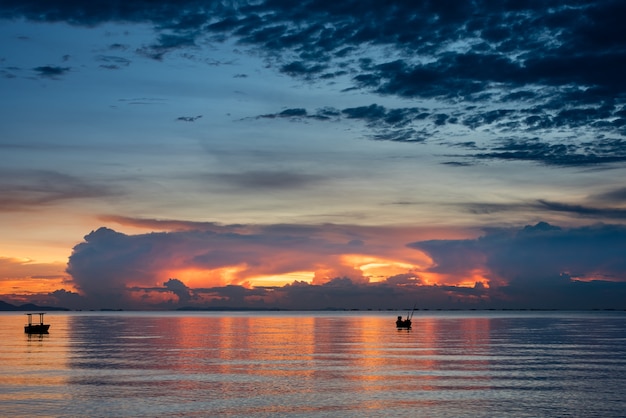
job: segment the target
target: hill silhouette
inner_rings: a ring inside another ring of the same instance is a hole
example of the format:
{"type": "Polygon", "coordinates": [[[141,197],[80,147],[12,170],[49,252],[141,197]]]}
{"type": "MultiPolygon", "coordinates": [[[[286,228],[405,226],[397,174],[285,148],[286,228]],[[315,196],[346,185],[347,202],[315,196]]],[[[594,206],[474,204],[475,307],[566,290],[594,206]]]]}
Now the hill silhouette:
{"type": "Polygon", "coordinates": [[[69,311],[69,309],[60,307],[40,306],[30,303],[25,304],[17,306],[0,300],[0,311],[69,311]]]}

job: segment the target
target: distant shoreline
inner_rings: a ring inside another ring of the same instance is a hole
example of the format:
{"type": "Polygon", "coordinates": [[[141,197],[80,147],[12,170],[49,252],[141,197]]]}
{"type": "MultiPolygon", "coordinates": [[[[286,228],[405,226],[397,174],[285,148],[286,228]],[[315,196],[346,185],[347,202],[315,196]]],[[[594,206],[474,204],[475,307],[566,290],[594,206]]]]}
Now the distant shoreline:
{"type": "MultiPolygon", "coordinates": [[[[337,308],[333,307],[314,309],[293,309],[273,307],[274,308],[263,308],[229,307],[225,306],[219,307],[184,307],[173,309],[115,309],[111,308],[89,309],[71,309],[63,307],[40,306],[33,304],[14,305],[6,302],[0,301],[0,312],[53,311],[80,312],[398,312],[411,311],[413,308],[388,308],[384,309],[364,308],[337,308]]],[[[537,308],[415,308],[414,312],[569,312],[595,312],[606,311],[625,312],[626,308],[601,308],[579,309],[537,308]]]]}

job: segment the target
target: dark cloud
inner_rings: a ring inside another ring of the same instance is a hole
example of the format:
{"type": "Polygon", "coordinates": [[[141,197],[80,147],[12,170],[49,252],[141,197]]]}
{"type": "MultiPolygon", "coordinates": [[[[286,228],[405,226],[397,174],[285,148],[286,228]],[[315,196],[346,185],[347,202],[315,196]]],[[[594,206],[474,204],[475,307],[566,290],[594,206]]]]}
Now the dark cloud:
{"type": "Polygon", "coordinates": [[[327,67],[319,64],[315,64],[307,65],[305,62],[299,61],[283,65],[280,70],[282,72],[291,76],[309,78],[309,79],[325,70],[327,67]]]}
{"type": "Polygon", "coordinates": [[[286,109],[278,113],[260,115],[256,118],[263,118],[274,119],[279,118],[296,120],[327,121],[338,122],[342,120],[361,120],[374,132],[368,137],[372,139],[399,142],[422,142],[433,134],[428,129],[422,126],[430,122],[431,126],[440,124],[441,115],[430,115],[424,108],[403,108],[389,109],[377,104],[370,105],[352,108],[338,109],[330,107],[318,109],[314,112],[310,112],[303,108],[294,108],[286,109]],[[421,129],[411,126],[417,124],[422,125],[421,129]]]}
{"type": "Polygon", "coordinates": [[[572,213],[583,217],[609,219],[626,219],[626,209],[620,208],[595,207],[575,204],[569,204],[544,200],[540,200],[539,203],[547,209],[552,211],[572,213]]]}
{"type": "MultiPolygon", "coordinates": [[[[472,107],[465,116],[460,110],[454,115],[434,112],[426,108],[389,108],[376,104],[365,106],[341,109],[325,108],[312,113],[302,108],[287,109],[279,113],[261,115],[260,118],[285,118],[297,120],[306,119],[324,121],[361,120],[372,130],[371,139],[401,142],[423,142],[433,137],[442,138],[437,128],[445,125],[464,126],[475,129],[499,125],[499,129],[507,132],[515,130],[532,132],[537,125],[547,128],[559,128],[558,123],[542,121],[540,116],[530,117],[512,109],[504,109],[481,112],[472,107]],[[519,120],[513,121],[514,113],[519,120]],[[475,112],[469,116],[469,111],[475,112]]],[[[556,166],[583,166],[626,162],[626,139],[615,137],[603,137],[584,141],[552,142],[533,135],[528,137],[515,137],[507,136],[478,147],[475,141],[457,142],[448,140],[449,146],[467,149],[470,153],[455,157],[460,159],[505,160],[527,161],[556,166]]],[[[468,165],[472,163],[460,161],[451,161],[446,164],[468,165]]],[[[579,116],[576,123],[570,125],[583,125],[583,117],[579,116]]],[[[570,109],[570,114],[578,113],[570,109]]]]}
{"type": "Polygon", "coordinates": [[[597,225],[566,229],[542,222],[532,226],[528,226],[520,230],[506,229],[488,230],[484,236],[469,240],[437,240],[412,243],[411,247],[427,252],[434,260],[436,264],[432,271],[444,274],[462,275],[477,269],[485,270],[490,279],[492,296],[499,295],[503,302],[507,300],[515,307],[525,306],[563,308],[586,308],[604,307],[623,308],[626,292],[626,260],[623,256],[626,250],[626,227],[619,225],[597,225]]]}
{"type": "Polygon", "coordinates": [[[135,105],[149,105],[162,104],[166,101],[165,100],[160,98],[142,97],[139,97],[135,98],[130,98],[118,99],[119,102],[122,102],[126,104],[135,105]]]}
{"type": "Polygon", "coordinates": [[[487,152],[480,152],[471,155],[471,158],[529,161],[558,166],[585,166],[612,163],[620,163],[626,161],[626,139],[616,138],[605,138],[584,142],[551,143],[535,137],[533,138],[508,138],[497,141],[498,143],[487,152]]]}
{"type": "Polygon", "coordinates": [[[202,115],[199,115],[195,116],[182,116],[177,118],[176,120],[179,121],[190,122],[194,122],[199,119],[202,118],[202,115]]]}
{"type": "Polygon", "coordinates": [[[64,75],[72,69],[70,67],[48,66],[40,66],[32,69],[39,75],[37,76],[55,79],[59,77],[64,75]]]}
{"type": "Polygon", "coordinates": [[[163,285],[167,290],[172,292],[178,297],[179,303],[184,304],[189,302],[192,298],[191,292],[189,288],[183,283],[179,280],[170,278],[168,281],[163,283],[163,285]]]}
{"type": "MultiPolygon", "coordinates": [[[[203,41],[218,42],[230,39],[264,57],[270,66],[293,78],[326,84],[340,78],[345,91],[361,90],[382,96],[394,96],[428,104],[424,109],[387,109],[371,103],[340,111],[343,117],[362,121],[373,131],[373,139],[406,142],[421,142],[435,137],[454,145],[453,133],[464,129],[508,139],[485,147],[484,152],[473,156],[479,159],[517,160],[561,166],[620,163],[625,159],[626,113],[626,39],[620,17],[626,15],[626,5],[620,0],[583,1],[503,2],[476,0],[469,2],[381,2],[309,0],[295,3],[272,0],[245,2],[154,1],[132,0],[120,4],[101,1],[78,3],[74,1],[10,0],[0,4],[0,17],[17,18],[91,26],[107,22],[150,23],[155,28],[155,41],[136,52],[160,61],[173,50],[197,50],[203,41]]],[[[263,117],[327,118],[321,112],[268,114],[263,117]]],[[[37,67],[38,75],[57,77],[66,73],[67,67],[37,67]]],[[[108,63],[105,68],[115,68],[120,64],[108,63]]]]}
{"type": "Polygon", "coordinates": [[[300,108],[290,108],[282,111],[278,113],[270,114],[266,114],[258,116],[258,118],[265,118],[269,119],[280,118],[293,118],[295,119],[312,117],[308,115],[308,114],[306,109],[300,108]]]}
{"type": "Polygon", "coordinates": [[[86,300],[80,294],[63,289],[59,289],[49,293],[49,297],[53,298],[54,302],[48,302],[55,306],[63,307],[70,309],[76,309],[80,310],[85,309],[89,309],[90,307],[86,300]]]}

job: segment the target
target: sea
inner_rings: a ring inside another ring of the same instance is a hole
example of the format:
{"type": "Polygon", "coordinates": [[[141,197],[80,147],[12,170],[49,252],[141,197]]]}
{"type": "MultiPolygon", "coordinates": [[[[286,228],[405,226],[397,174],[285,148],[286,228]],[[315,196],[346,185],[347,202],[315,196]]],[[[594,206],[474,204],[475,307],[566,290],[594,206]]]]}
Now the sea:
{"type": "Polygon", "coordinates": [[[626,312],[622,311],[415,311],[411,330],[396,330],[395,318],[408,312],[390,311],[308,312],[279,311],[275,312],[47,312],[45,322],[51,324],[48,335],[24,334],[25,315],[21,312],[0,312],[0,416],[5,417],[561,417],[626,417],[626,312]]]}

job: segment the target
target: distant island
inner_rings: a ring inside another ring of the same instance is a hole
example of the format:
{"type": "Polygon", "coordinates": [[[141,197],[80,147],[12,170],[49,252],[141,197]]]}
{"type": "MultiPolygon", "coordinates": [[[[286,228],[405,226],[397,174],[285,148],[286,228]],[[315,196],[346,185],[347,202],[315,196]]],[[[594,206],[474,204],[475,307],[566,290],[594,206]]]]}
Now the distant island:
{"type": "Polygon", "coordinates": [[[68,311],[71,309],[56,307],[44,306],[40,306],[30,303],[25,304],[17,306],[12,304],[7,303],[3,301],[0,301],[0,311],[68,311]]]}

